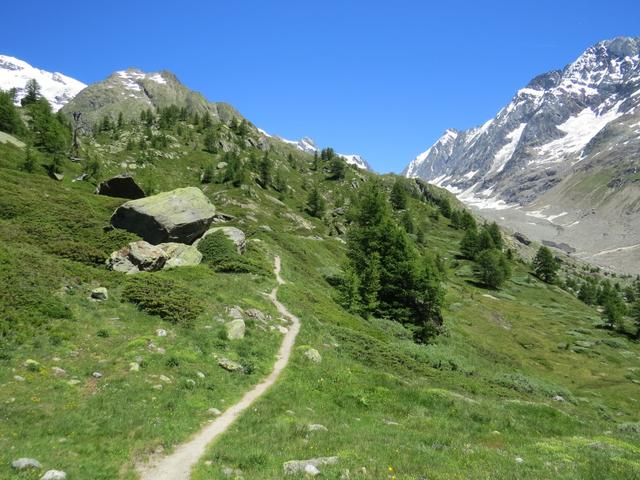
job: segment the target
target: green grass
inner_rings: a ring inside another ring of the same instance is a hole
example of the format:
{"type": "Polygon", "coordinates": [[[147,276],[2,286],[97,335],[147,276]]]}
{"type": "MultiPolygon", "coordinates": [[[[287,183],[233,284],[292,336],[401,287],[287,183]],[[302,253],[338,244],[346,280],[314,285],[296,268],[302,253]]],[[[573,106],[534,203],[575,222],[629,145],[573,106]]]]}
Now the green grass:
{"type": "MultiPolygon", "coordinates": [[[[320,221],[303,213],[309,185],[318,184],[331,208],[350,202],[353,181],[360,182],[365,175],[348,169],[344,182],[329,181],[325,172],[309,170],[309,159],[295,152],[296,170],[282,159],[287,150],[272,152],[289,188],[284,195],[252,185],[243,189],[217,184],[201,186],[219,210],[237,217],[229,223],[247,233],[247,252],[239,259],[257,268],[249,273],[223,273],[206,264],[132,277],[106,270],[102,259],[137,237],[126,232],[106,229],[111,213],[123,200],[94,195],[91,183],[70,181],[82,169],[76,164],[66,165],[63,182],[51,181],[41,168],[31,175],[17,170],[24,152],[4,143],[0,147],[0,461],[0,478],[38,479],[41,473],[16,474],[9,465],[16,457],[36,457],[45,467],[65,470],[71,479],[135,479],[134,464],[160,448],[169,451],[209,421],[208,408],[225,409],[269,372],[282,335],[249,318],[245,340],[227,341],[222,323],[228,307],[256,308],[278,318],[266,295],[276,283],[269,271],[274,254],[282,257],[285,284],[278,297],[303,323],[291,362],[276,385],[209,449],[195,471],[194,480],[221,478],[224,467],[241,468],[246,479],[282,479],[282,462],[319,456],[339,455],[339,465],[321,467],[323,478],[339,479],[347,469],[351,478],[395,479],[587,479],[640,477],[639,420],[640,345],[600,328],[600,315],[565,292],[534,279],[523,264],[515,264],[512,279],[498,292],[476,287],[470,263],[456,258],[461,232],[450,228],[433,206],[410,199],[414,219],[426,232],[426,248],[442,256],[448,266],[445,332],[428,345],[414,344],[408,331],[390,319],[365,319],[349,314],[335,302],[336,293],[325,279],[340,272],[346,245],[333,235],[332,213],[320,221]],[[216,364],[222,355],[244,365],[248,374],[230,374],[216,364]],[[98,285],[110,289],[106,302],[89,301],[89,292],[98,285]],[[324,360],[318,365],[302,355],[307,347],[317,348],[324,360]],[[307,424],[322,423],[329,431],[307,432],[307,424]],[[65,376],[55,376],[54,365],[67,371],[65,376]],[[39,368],[25,366],[27,359],[39,361],[39,368]],[[155,336],[158,328],[169,331],[166,337],[155,336]]],[[[149,192],[196,184],[203,166],[221,157],[177,145],[133,171],[149,192]]],[[[138,153],[92,145],[103,161],[103,177],[115,172],[138,153]]]]}

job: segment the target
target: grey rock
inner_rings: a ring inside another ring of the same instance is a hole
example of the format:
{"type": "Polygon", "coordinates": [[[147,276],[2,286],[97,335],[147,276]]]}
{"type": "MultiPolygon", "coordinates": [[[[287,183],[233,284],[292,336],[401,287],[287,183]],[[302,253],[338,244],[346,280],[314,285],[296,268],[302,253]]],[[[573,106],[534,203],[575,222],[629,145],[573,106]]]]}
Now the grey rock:
{"type": "Polygon", "coordinates": [[[92,376],[97,379],[99,379],[103,377],[103,374],[101,372],[95,371],[97,372],[93,372],[92,376]]]}
{"type": "Polygon", "coordinates": [[[240,307],[236,306],[229,308],[227,312],[228,316],[233,319],[243,319],[243,311],[240,307]]]}
{"type": "Polygon", "coordinates": [[[232,340],[238,340],[244,338],[246,328],[245,323],[243,319],[235,319],[225,324],[227,339],[232,340]]]}
{"type": "Polygon", "coordinates": [[[308,348],[304,353],[305,357],[312,362],[317,364],[321,363],[322,359],[321,354],[316,349],[312,348],[308,348]]]}
{"type": "Polygon", "coordinates": [[[215,208],[200,189],[193,187],[188,187],[161,193],[156,195],[127,202],[118,208],[111,218],[111,224],[117,228],[122,228],[139,235],[146,241],[152,244],[171,242],[190,244],[205,232],[215,217],[215,208]]]}
{"type": "Polygon", "coordinates": [[[56,377],[61,377],[66,376],[67,372],[63,369],[59,367],[55,366],[51,368],[52,371],[56,377]]]}
{"type": "Polygon", "coordinates": [[[167,335],[167,331],[164,329],[159,328],[159,329],[156,330],[156,336],[161,337],[166,337],[167,335]]]}
{"type": "Polygon", "coordinates": [[[54,470],[48,470],[41,478],[40,480],[66,480],[67,476],[67,475],[64,471],[54,470]]]}
{"type": "Polygon", "coordinates": [[[259,310],[254,308],[250,308],[245,311],[246,316],[250,318],[252,318],[261,322],[266,322],[266,316],[263,312],[259,310]]]}
{"type": "Polygon", "coordinates": [[[208,413],[212,415],[217,416],[221,415],[222,412],[219,409],[215,408],[212,407],[207,410],[207,414],[208,413]]]}
{"type": "Polygon", "coordinates": [[[231,372],[236,372],[243,371],[244,367],[240,364],[224,357],[218,360],[218,364],[224,369],[231,372]]]}
{"type": "Polygon", "coordinates": [[[141,187],[137,184],[131,175],[127,174],[122,174],[113,177],[100,183],[96,191],[97,194],[107,196],[131,199],[139,199],[145,197],[145,194],[141,187]]]}
{"type": "Polygon", "coordinates": [[[235,227],[225,226],[219,227],[213,227],[209,229],[203,234],[201,238],[197,240],[194,244],[196,247],[200,241],[207,236],[213,233],[220,231],[230,240],[235,244],[237,250],[240,254],[244,252],[246,245],[246,237],[245,233],[241,230],[235,227]]]}
{"type": "Polygon", "coordinates": [[[112,253],[107,261],[107,267],[113,270],[130,274],[134,274],[143,271],[156,271],[162,269],[167,261],[167,256],[164,251],[160,248],[144,241],[131,242],[128,246],[112,253]]]}
{"type": "Polygon", "coordinates": [[[25,378],[19,375],[14,375],[14,380],[20,382],[24,382],[25,380],[25,378]]]}
{"type": "Polygon", "coordinates": [[[532,243],[530,239],[525,235],[523,233],[517,232],[512,236],[518,241],[523,244],[528,246],[532,243]]]}
{"type": "Polygon", "coordinates": [[[310,432],[317,432],[319,431],[326,432],[328,431],[327,427],[321,424],[310,424],[307,426],[307,430],[310,432]]]}
{"type": "Polygon", "coordinates": [[[339,463],[339,459],[336,455],[331,457],[322,457],[314,458],[306,460],[292,460],[284,463],[283,465],[284,475],[295,475],[301,473],[306,473],[306,468],[308,465],[317,468],[324,465],[333,465],[339,463]]]}
{"type": "Polygon", "coordinates": [[[109,299],[108,298],[108,290],[104,287],[96,287],[98,288],[94,288],[91,292],[91,298],[95,300],[101,301],[109,299]]]}
{"type": "Polygon", "coordinates": [[[196,246],[173,242],[159,244],[158,247],[162,249],[168,258],[162,269],[169,269],[184,266],[192,266],[199,265],[202,260],[202,253],[195,247],[196,246]]]}
{"type": "Polygon", "coordinates": [[[43,467],[36,459],[30,458],[20,458],[12,462],[12,467],[17,470],[34,469],[39,469],[43,467]]]}

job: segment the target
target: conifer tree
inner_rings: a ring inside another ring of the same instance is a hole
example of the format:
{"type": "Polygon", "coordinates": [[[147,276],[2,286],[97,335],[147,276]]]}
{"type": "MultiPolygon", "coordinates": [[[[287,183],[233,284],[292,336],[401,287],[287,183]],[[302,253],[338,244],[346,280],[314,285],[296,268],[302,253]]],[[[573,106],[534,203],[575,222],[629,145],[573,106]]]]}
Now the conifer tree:
{"type": "Polygon", "coordinates": [[[266,151],[258,166],[259,180],[260,185],[265,189],[269,187],[271,183],[272,169],[272,163],[267,152],[266,151]]]}
{"type": "Polygon", "coordinates": [[[499,288],[511,276],[511,270],[508,262],[504,254],[499,249],[489,249],[483,251],[478,254],[477,261],[476,272],[480,281],[486,286],[492,288],[499,288]]]}
{"type": "Polygon", "coordinates": [[[460,247],[461,253],[464,257],[471,260],[475,258],[479,251],[479,240],[477,231],[474,229],[468,229],[465,233],[461,241],[460,247]]]}
{"type": "Polygon", "coordinates": [[[20,116],[13,102],[14,100],[14,95],[10,92],[5,92],[0,89],[0,131],[1,131],[11,134],[22,134],[24,131],[24,125],[20,116]]]}
{"type": "Polygon", "coordinates": [[[390,196],[390,200],[392,205],[394,209],[398,210],[402,210],[407,208],[407,191],[405,187],[404,181],[398,177],[395,181],[391,190],[390,196]]]}
{"type": "Polygon", "coordinates": [[[556,280],[559,267],[557,261],[549,248],[545,246],[541,246],[538,251],[533,261],[534,274],[546,283],[552,283],[556,280]]]}
{"type": "Polygon", "coordinates": [[[341,157],[335,156],[330,162],[329,168],[330,176],[333,180],[340,180],[345,177],[346,167],[346,163],[341,157]]]}
{"type": "Polygon", "coordinates": [[[35,79],[31,79],[27,81],[25,88],[26,92],[25,96],[21,100],[21,105],[24,107],[28,105],[32,104],[36,102],[41,98],[40,87],[38,83],[35,79]]]}
{"type": "Polygon", "coordinates": [[[322,196],[315,185],[310,191],[307,198],[307,211],[311,216],[315,217],[320,218],[324,215],[325,209],[325,202],[322,196]]]}

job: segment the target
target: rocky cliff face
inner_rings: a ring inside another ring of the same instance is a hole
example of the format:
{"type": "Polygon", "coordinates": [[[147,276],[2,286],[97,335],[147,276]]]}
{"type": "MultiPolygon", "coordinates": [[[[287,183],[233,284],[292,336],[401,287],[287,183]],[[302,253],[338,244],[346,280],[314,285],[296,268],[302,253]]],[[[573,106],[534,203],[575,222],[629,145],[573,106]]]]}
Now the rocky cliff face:
{"type": "Polygon", "coordinates": [[[62,111],[69,115],[75,111],[83,112],[82,119],[91,126],[108,114],[114,121],[121,111],[126,119],[138,118],[141,112],[148,109],[154,111],[159,108],[175,105],[179,107],[186,107],[190,112],[201,114],[209,111],[214,120],[227,122],[234,118],[242,119],[238,112],[231,106],[225,103],[216,103],[207,101],[200,93],[192,91],[182,84],[175,75],[167,71],[152,73],[146,73],[136,69],[129,69],[112,73],[108,78],[87,87],[66,104],[62,111]]]}
{"type": "Polygon", "coordinates": [[[511,102],[482,126],[465,131],[448,130],[433,146],[418,156],[405,168],[404,175],[418,177],[453,191],[464,202],[481,210],[483,214],[548,243],[566,244],[565,249],[592,261],[626,270],[640,270],[640,108],[640,38],[621,37],[596,44],[585,51],[578,59],[561,70],[540,75],[516,93],[511,102]]]}

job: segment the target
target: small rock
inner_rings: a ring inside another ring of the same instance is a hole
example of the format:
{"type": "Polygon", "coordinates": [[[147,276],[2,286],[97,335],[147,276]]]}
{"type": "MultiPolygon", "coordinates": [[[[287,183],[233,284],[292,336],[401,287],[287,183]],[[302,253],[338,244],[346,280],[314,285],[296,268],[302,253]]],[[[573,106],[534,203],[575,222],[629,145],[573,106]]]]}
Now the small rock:
{"type": "Polygon", "coordinates": [[[285,334],[288,333],[288,328],[285,327],[280,325],[277,325],[276,328],[281,334],[285,334]]]}
{"type": "Polygon", "coordinates": [[[14,378],[14,380],[20,382],[24,382],[25,380],[25,378],[19,375],[15,375],[14,378]]]}
{"type": "Polygon", "coordinates": [[[520,457],[516,457],[515,460],[516,463],[521,464],[525,461],[520,457]]]}
{"type": "Polygon", "coordinates": [[[209,408],[207,411],[209,414],[217,416],[221,415],[222,412],[219,409],[215,408],[209,408]]]}
{"type": "Polygon", "coordinates": [[[41,478],[41,480],[65,480],[67,477],[66,473],[62,471],[56,470],[48,470],[41,478]]]}
{"type": "Polygon", "coordinates": [[[246,328],[245,323],[243,319],[239,318],[240,319],[235,319],[229,322],[225,325],[227,338],[230,340],[238,340],[244,338],[246,328]]]}
{"type": "Polygon", "coordinates": [[[156,330],[156,336],[161,337],[166,337],[167,335],[167,331],[164,329],[159,328],[159,329],[156,330]]]}
{"type": "Polygon", "coordinates": [[[81,383],[81,381],[77,379],[72,379],[67,382],[68,385],[73,386],[77,385],[81,383]]]}
{"type": "Polygon", "coordinates": [[[308,475],[312,476],[316,476],[320,474],[320,470],[316,467],[314,465],[308,464],[307,464],[304,469],[305,473],[308,475]]]}
{"type": "Polygon", "coordinates": [[[321,355],[320,354],[317,349],[312,348],[308,348],[304,353],[305,357],[312,362],[317,364],[321,363],[322,359],[321,355]]]}
{"type": "Polygon", "coordinates": [[[327,432],[329,430],[324,425],[320,424],[310,424],[307,427],[308,432],[321,431],[327,432]]]}
{"type": "Polygon", "coordinates": [[[169,384],[171,383],[171,379],[168,377],[164,375],[160,375],[159,378],[159,380],[165,383],[169,384]]]}
{"type": "Polygon", "coordinates": [[[38,469],[42,468],[41,464],[36,459],[30,458],[20,458],[14,461],[11,464],[14,469],[21,470],[27,469],[29,468],[38,469]]]}
{"type": "Polygon", "coordinates": [[[97,372],[93,372],[92,375],[94,378],[98,379],[103,377],[103,374],[101,372],[95,371],[97,372]]]}
{"type": "Polygon", "coordinates": [[[266,320],[266,316],[263,312],[259,310],[254,308],[250,308],[245,311],[245,314],[249,317],[257,320],[261,322],[265,322],[266,320]]]}
{"type": "Polygon", "coordinates": [[[196,384],[195,380],[191,379],[187,379],[186,382],[186,384],[192,387],[196,385],[196,384]]]}
{"type": "Polygon", "coordinates": [[[93,289],[91,292],[91,298],[98,301],[103,301],[108,299],[108,290],[104,287],[100,287],[93,289]]]}
{"type": "Polygon", "coordinates": [[[197,373],[196,371],[196,375],[199,377],[197,378],[205,378],[205,374],[202,372],[198,371],[197,373]]]}
{"type": "Polygon", "coordinates": [[[224,357],[219,359],[218,364],[223,368],[231,372],[242,371],[244,367],[240,364],[224,357]]]}
{"type": "Polygon", "coordinates": [[[243,311],[240,307],[236,306],[229,308],[227,313],[230,318],[235,319],[243,319],[243,311]]]}
{"type": "Polygon", "coordinates": [[[56,377],[62,377],[66,375],[67,373],[65,370],[59,367],[54,366],[54,367],[51,368],[52,371],[56,377]]]}
{"type": "Polygon", "coordinates": [[[129,371],[134,372],[138,372],[140,368],[140,364],[136,362],[133,362],[129,363],[129,371]]]}
{"type": "Polygon", "coordinates": [[[283,465],[285,475],[294,475],[300,473],[307,473],[307,466],[311,466],[317,468],[323,465],[333,465],[339,462],[338,457],[335,456],[331,457],[322,457],[314,458],[307,460],[294,460],[286,462],[283,465]]]}
{"type": "Polygon", "coordinates": [[[385,419],[383,419],[383,423],[387,425],[394,426],[398,426],[401,425],[397,422],[391,420],[385,419]]]}
{"type": "Polygon", "coordinates": [[[551,398],[555,401],[560,402],[565,402],[565,400],[562,396],[558,395],[555,395],[551,398]]]}
{"type": "Polygon", "coordinates": [[[152,388],[156,390],[161,390],[163,389],[163,385],[161,384],[155,384],[157,385],[153,385],[152,388]]]}

